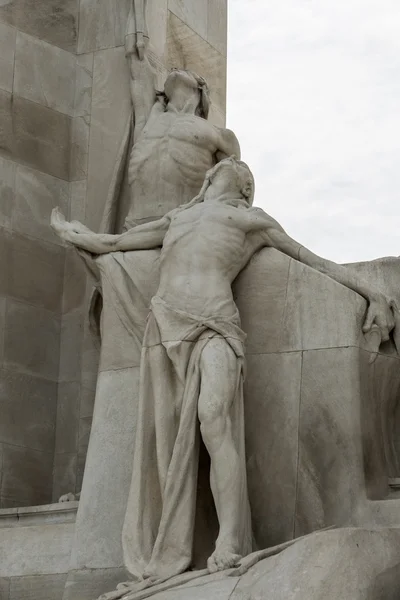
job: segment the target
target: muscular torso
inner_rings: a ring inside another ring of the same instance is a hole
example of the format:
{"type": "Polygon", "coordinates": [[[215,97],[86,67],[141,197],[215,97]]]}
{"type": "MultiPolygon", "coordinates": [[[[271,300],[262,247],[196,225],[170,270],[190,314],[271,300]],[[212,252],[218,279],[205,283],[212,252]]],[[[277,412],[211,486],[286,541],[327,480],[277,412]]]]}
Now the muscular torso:
{"type": "Polygon", "coordinates": [[[155,107],[139,139],[132,149],[129,165],[129,178],[131,193],[131,205],[127,220],[139,220],[162,216],[171,210],[191,200],[200,190],[206,171],[214,165],[219,141],[219,130],[205,120],[193,115],[171,111],[161,112],[155,107]]]}
{"type": "Polygon", "coordinates": [[[232,315],[235,311],[231,286],[233,281],[257,248],[262,245],[259,236],[248,232],[248,219],[246,210],[219,203],[201,203],[187,210],[179,211],[172,218],[169,229],[165,237],[161,254],[161,263],[160,284],[157,294],[174,307],[198,315],[232,315]]]}

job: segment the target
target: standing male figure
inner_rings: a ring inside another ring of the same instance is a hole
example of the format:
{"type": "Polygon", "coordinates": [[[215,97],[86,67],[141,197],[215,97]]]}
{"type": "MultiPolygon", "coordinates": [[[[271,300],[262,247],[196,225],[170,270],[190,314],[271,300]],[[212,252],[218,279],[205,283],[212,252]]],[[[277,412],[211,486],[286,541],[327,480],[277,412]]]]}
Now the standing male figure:
{"type": "MultiPolygon", "coordinates": [[[[210,106],[209,89],[204,78],[188,70],[172,69],[165,82],[163,92],[157,92],[155,74],[148,59],[148,38],[143,18],[147,3],[134,1],[129,19],[126,40],[126,55],[129,62],[131,99],[133,108],[132,135],[133,144],[128,161],[129,195],[129,206],[125,207],[126,217],[122,230],[127,230],[136,223],[160,217],[171,210],[189,201],[198,194],[207,171],[221,159],[233,155],[240,157],[240,146],[233,131],[215,126],[207,120],[210,106]]],[[[115,187],[122,176],[122,172],[114,176],[114,182],[106,204],[102,231],[115,231],[116,210],[115,187]]],[[[122,156],[126,156],[129,135],[126,135],[122,156]]],[[[122,171],[118,166],[116,172],[122,171]]]]}
{"type": "Polygon", "coordinates": [[[232,294],[232,283],[254,254],[264,246],[272,247],[320,271],[363,296],[369,304],[364,326],[365,333],[376,323],[385,341],[394,325],[392,310],[382,295],[371,289],[352,271],[317,256],[290,238],[278,223],[262,210],[252,207],[254,184],[252,175],[245,163],[232,159],[225,159],[208,172],[200,194],[190,203],[170,212],[157,221],[137,226],[120,235],[94,234],[79,223],[67,223],[56,210],[52,217],[52,226],[63,239],[93,254],[99,254],[161,247],[159,288],[152,300],[143,343],[141,362],[139,411],[132,482],[124,530],[125,566],[137,577],[166,578],[183,571],[190,566],[193,537],[198,451],[198,420],[202,437],[211,459],[210,481],[220,527],[215,549],[207,562],[210,572],[233,566],[243,555],[251,551],[251,532],[246,480],[242,391],[245,335],[240,327],[240,318],[232,294]]]}

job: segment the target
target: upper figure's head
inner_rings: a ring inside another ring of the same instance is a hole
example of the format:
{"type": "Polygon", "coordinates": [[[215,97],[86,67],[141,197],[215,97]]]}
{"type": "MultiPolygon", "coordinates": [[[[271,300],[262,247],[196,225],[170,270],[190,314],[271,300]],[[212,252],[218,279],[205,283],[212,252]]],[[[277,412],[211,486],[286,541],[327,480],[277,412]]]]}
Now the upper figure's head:
{"type": "Polygon", "coordinates": [[[164,92],[167,102],[172,101],[177,93],[181,95],[187,95],[188,101],[195,93],[198,98],[195,108],[195,114],[207,120],[210,106],[209,91],[208,86],[204,78],[191,71],[178,69],[172,69],[165,82],[164,88],[164,92]]]}
{"type": "Polygon", "coordinates": [[[245,162],[238,160],[234,157],[230,157],[221,161],[214,167],[207,172],[206,176],[206,180],[213,189],[214,194],[216,192],[222,194],[229,192],[238,194],[238,198],[243,198],[250,207],[254,201],[255,184],[253,175],[249,167],[245,162]]]}

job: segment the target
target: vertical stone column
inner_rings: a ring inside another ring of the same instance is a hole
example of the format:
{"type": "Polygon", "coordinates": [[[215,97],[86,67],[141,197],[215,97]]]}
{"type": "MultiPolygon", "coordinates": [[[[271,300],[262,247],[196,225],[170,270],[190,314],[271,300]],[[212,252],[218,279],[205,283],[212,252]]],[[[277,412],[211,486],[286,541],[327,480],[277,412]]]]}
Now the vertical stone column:
{"type": "Polygon", "coordinates": [[[71,160],[78,157],[80,145],[78,138],[71,154],[70,142],[75,113],[75,96],[78,0],[56,0],[50,4],[44,0],[37,0],[32,10],[14,1],[0,2],[0,318],[0,508],[49,503],[51,501],[57,405],[65,249],[48,226],[51,209],[57,205],[68,215],[70,208],[71,160]]]}

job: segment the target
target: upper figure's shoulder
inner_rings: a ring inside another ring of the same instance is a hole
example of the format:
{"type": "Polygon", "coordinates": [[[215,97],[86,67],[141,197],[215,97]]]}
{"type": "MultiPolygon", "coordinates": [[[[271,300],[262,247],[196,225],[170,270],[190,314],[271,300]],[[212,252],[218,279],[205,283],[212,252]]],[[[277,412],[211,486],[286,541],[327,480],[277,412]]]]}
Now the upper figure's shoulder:
{"type": "Polygon", "coordinates": [[[240,146],[239,142],[234,132],[230,129],[215,127],[218,131],[220,139],[220,151],[228,157],[234,155],[239,160],[241,156],[240,146]]]}

